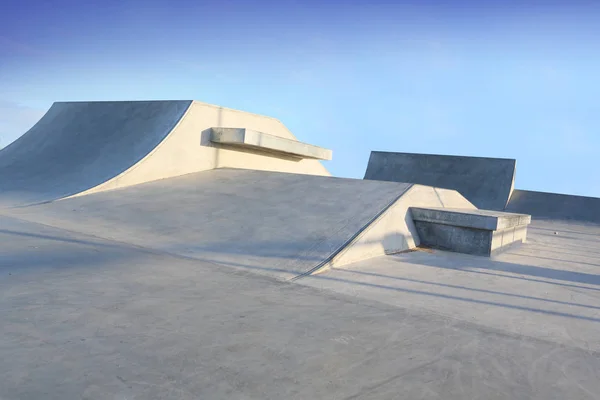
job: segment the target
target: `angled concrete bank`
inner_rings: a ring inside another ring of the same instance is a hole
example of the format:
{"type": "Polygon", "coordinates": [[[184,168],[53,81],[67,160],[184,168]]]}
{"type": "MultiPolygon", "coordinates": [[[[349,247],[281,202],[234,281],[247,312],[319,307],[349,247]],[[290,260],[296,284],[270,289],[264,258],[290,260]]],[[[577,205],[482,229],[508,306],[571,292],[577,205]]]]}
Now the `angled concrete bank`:
{"type": "Polygon", "coordinates": [[[486,256],[496,255],[518,244],[525,242],[527,234],[527,228],[531,221],[531,215],[517,214],[483,210],[476,210],[432,208],[415,208],[410,209],[422,245],[443,250],[475,255],[486,256]]]}
{"type": "Polygon", "coordinates": [[[301,159],[280,153],[267,153],[250,148],[241,149],[212,142],[210,138],[211,128],[225,126],[262,132],[280,143],[284,142],[289,146],[297,142],[296,138],[276,119],[192,101],[122,101],[118,102],[77,102],[55,103],[36,125],[14,142],[0,151],[0,207],[44,202],[72,196],[129,186],[150,181],[221,167],[236,167],[317,175],[330,175],[316,157],[301,159]]]}
{"type": "Polygon", "coordinates": [[[438,155],[386,152],[372,151],[364,179],[414,183],[441,188],[456,190],[464,196],[478,208],[482,209],[502,211],[506,206],[513,190],[516,167],[516,160],[508,159],[473,157],[438,155]]]}
{"type": "Polygon", "coordinates": [[[475,207],[455,191],[408,184],[236,169],[217,169],[148,183],[112,191],[100,192],[36,206],[10,209],[11,215],[61,228],[233,267],[250,270],[283,279],[292,279],[372,257],[404,251],[420,244],[409,211],[410,206],[464,208],[475,207]]]}

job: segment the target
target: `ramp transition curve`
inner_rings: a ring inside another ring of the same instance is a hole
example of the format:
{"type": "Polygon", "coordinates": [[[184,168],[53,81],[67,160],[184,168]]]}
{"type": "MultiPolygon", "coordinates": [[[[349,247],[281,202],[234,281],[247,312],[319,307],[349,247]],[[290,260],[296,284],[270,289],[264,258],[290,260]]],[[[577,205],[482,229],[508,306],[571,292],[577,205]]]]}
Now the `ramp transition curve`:
{"type": "Polygon", "coordinates": [[[35,126],[14,142],[0,151],[0,206],[26,205],[51,201],[75,195],[117,188],[219,167],[246,168],[319,175],[330,175],[318,160],[289,158],[246,149],[237,149],[210,142],[210,128],[217,127],[246,128],[290,140],[297,140],[277,119],[187,100],[179,101],[66,102],[54,104],[35,126]]]}

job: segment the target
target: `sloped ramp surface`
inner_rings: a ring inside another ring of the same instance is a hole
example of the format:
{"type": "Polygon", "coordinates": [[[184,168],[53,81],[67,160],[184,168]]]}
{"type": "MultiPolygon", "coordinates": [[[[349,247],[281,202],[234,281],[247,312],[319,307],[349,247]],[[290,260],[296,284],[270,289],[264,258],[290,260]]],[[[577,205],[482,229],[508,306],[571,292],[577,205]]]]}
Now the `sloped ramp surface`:
{"type": "Polygon", "coordinates": [[[2,195],[0,205],[15,205],[50,201],[85,191],[109,180],[127,170],[144,158],[164,140],[182,117],[192,101],[133,101],[129,102],[75,102],[55,103],[35,126],[14,142],[0,151],[0,191],[2,195]]]}
{"type": "Polygon", "coordinates": [[[513,189],[516,167],[516,160],[508,159],[436,155],[387,152],[375,152],[371,153],[364,179],[413,183],[458,191],[478,208],[483,209],[501,211],[505,209],[513,189]]]}
{"type": "Polygon", "coordinates": [[[514,190],[506,210],[512,212],[531,214],[534,219],[541,220],[576,221],[594,224],[600,224],[600,198],[540,192],[523,190],[514,190]]]}
{"type": "Polygon", "coordinates": [[[158,181],[107,192],[101,192],[51,203],[10,210],[13,216],[95,236],[129,243],[175,254],[253,271],[284,279],[293,278],[311,271],[345,246],[412,187],[408,184],[358,180],[249,170],[217,169],[158,181]]]}

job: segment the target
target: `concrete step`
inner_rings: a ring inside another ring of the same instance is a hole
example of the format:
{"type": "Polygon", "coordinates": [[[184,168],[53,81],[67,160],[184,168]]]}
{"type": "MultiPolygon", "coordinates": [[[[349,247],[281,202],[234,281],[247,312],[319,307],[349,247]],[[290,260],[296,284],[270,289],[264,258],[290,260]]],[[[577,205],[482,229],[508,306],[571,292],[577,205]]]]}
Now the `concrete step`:
{"type": "Polygon", "coordinates": [[[486,256],[493,256],[515,245],[525,242],[527,234],[527,228],[531,221],[531,215],[484,210],[436,208],[425,208],[411,207],[411,214],[422,246],[468,254],[486,256]]]}

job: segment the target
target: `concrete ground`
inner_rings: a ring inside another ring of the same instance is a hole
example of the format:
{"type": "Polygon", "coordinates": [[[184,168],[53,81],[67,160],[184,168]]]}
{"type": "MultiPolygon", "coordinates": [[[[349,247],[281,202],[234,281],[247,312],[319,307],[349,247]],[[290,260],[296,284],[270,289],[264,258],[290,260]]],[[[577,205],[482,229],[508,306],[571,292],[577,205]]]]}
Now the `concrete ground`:
{"type": "Polygon", "coordinates": [[[372,260],[291,283],[219,264],[166,253],[163,249],[133,245],[126,240],[116,241],[17,218],[4,209],[0,223],[0,399],[463,399],[600,399],[600,274],[600,227],[534,221],[528,244],[492,260],[442,252],[414,252],[372,260]]]}

